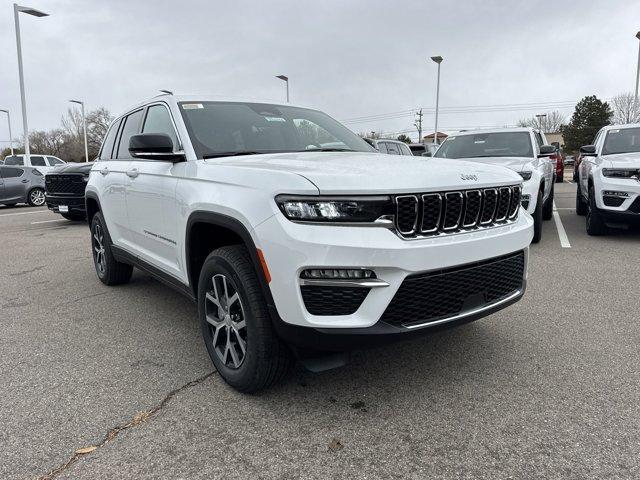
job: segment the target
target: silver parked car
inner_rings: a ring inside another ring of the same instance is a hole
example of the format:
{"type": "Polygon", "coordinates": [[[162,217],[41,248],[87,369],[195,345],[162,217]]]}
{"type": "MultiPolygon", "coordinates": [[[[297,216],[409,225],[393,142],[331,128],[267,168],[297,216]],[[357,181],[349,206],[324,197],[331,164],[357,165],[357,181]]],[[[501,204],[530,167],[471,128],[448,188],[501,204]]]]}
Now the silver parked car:
{"type": "Polygon", "coordinates": [[[18,203],[28,203],[32,206],[42,206],[45,202],[45,183],[43,174],[37,169],[33,167],[14,166],[0,165],[0,203],[8,206],[12,206],[18,203]]]}

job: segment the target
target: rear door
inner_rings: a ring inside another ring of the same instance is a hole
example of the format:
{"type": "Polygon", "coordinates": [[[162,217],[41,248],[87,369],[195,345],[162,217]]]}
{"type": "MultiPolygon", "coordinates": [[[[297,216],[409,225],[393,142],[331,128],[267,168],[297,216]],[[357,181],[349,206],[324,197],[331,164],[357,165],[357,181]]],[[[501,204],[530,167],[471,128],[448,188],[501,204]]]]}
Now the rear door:
{"type": "MultiPolygon", "coordinates": [[[[176,204],[175,194],[177,183],[177,172],[183,170],[183,164],[175,164],[171,161],[139,159],[133,158],[128,169],[129,183],[127,189],[127,202],[131,236],[131,240],[138,255],[144,260],[172,275],[180,277],[177,227],[175,219],[179,217],[176,204]]],[[[181,150],[181,143],[177,134],[174,121],[165,103],[160,102],[147,107],[141,131],[143,133],[161,133],[169,135],[176,151],[181,150]]]]}

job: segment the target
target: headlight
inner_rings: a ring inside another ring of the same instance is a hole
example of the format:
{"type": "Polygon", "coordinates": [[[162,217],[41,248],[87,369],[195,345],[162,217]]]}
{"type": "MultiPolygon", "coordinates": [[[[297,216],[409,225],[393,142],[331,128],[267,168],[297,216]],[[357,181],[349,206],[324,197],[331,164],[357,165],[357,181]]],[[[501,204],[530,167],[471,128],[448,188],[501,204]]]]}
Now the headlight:
{"type": "Polygon", "coordinates": [[[530,180],[532,176],[532,171],[522,171],[518,172],[525,181],[530,180]]]}
{"type": "Polygon", "coordinates": [[[605,177],[624,178],[631,178],[640,179],[640,169],[602,169],[602,172],[605,177]]]}
{"type": "Polygon", "coordinates": [[[301,196],[279,195],[275,200],[283,214],[290,220],[308,222],[350,222],[369,223],[374,222],[383,216],[393,214],[393,205],[389,196],[354,197],[307,197],[301,196]]]}

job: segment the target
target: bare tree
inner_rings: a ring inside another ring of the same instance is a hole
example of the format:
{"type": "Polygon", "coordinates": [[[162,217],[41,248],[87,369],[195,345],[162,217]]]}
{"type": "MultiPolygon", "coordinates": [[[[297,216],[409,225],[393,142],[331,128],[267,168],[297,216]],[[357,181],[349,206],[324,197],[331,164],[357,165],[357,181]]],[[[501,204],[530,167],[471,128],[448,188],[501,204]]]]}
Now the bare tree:
{"type": "Polygon", "coordinates": [[[621,124],[636,123],[640,122],[640,101],[635,102],[635,96],[631,93],[622,93],[613,98],[610,103],[614,110],[613,123],[616,124],[621,124]]]}
{"type": "Polygon", "coordinates": [[[517,124],[520,127],[526,127],[539,128],[546,133],[556,133],[560,131],[566,120],[566,116],[559,111],[553,111],[551,112],[547,112],[545,117],[539,118],[535,116],[519,120],[517,124]]]}

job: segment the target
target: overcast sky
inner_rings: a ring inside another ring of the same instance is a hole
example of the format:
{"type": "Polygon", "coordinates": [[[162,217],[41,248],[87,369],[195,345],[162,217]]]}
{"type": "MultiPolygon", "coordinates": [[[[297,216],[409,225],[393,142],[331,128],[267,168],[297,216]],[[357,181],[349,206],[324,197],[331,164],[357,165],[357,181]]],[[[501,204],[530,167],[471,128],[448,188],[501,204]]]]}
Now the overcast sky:
{"type": "MultiPolygon", "coordinates": [[[[115,114],[165,88],[178,93],[213,94],[282,100],[285,94],[284,84],[273,76],[281,73],[290,76],[291,102],[318,107],[341,121],[378,115],[378,119],[346,123],[355,131],[381,130],[390,134],[413,129],[413,109],[425,107],[424,132],[433,129],[437,67],[428,57],[442,55],[440,130],[448,131],[466,127],[512,125],[522,118],[560,107],[569,116],[572,102],[592,93],[603,99],[634,90],[639,41],[634,36],[640,28],[640,1],[412,1],[392,2],[388,0],[252,1],[25,0],[26,4],[50,13],[51,17],[37,18],[21,14],[21,22],[29,130],[57,128],[71,98],[84,99],[89,110],[102,105],[115,114]],[[480,106],[484,111],[469,113],[468,106],[480,106]]],[[[14,138],[22,133],[12,1],[0,0],[0,108],[11,109],[14,138]]],[[[6,120],[0,117],[0,140],[8,139],[6,120]]]]}

